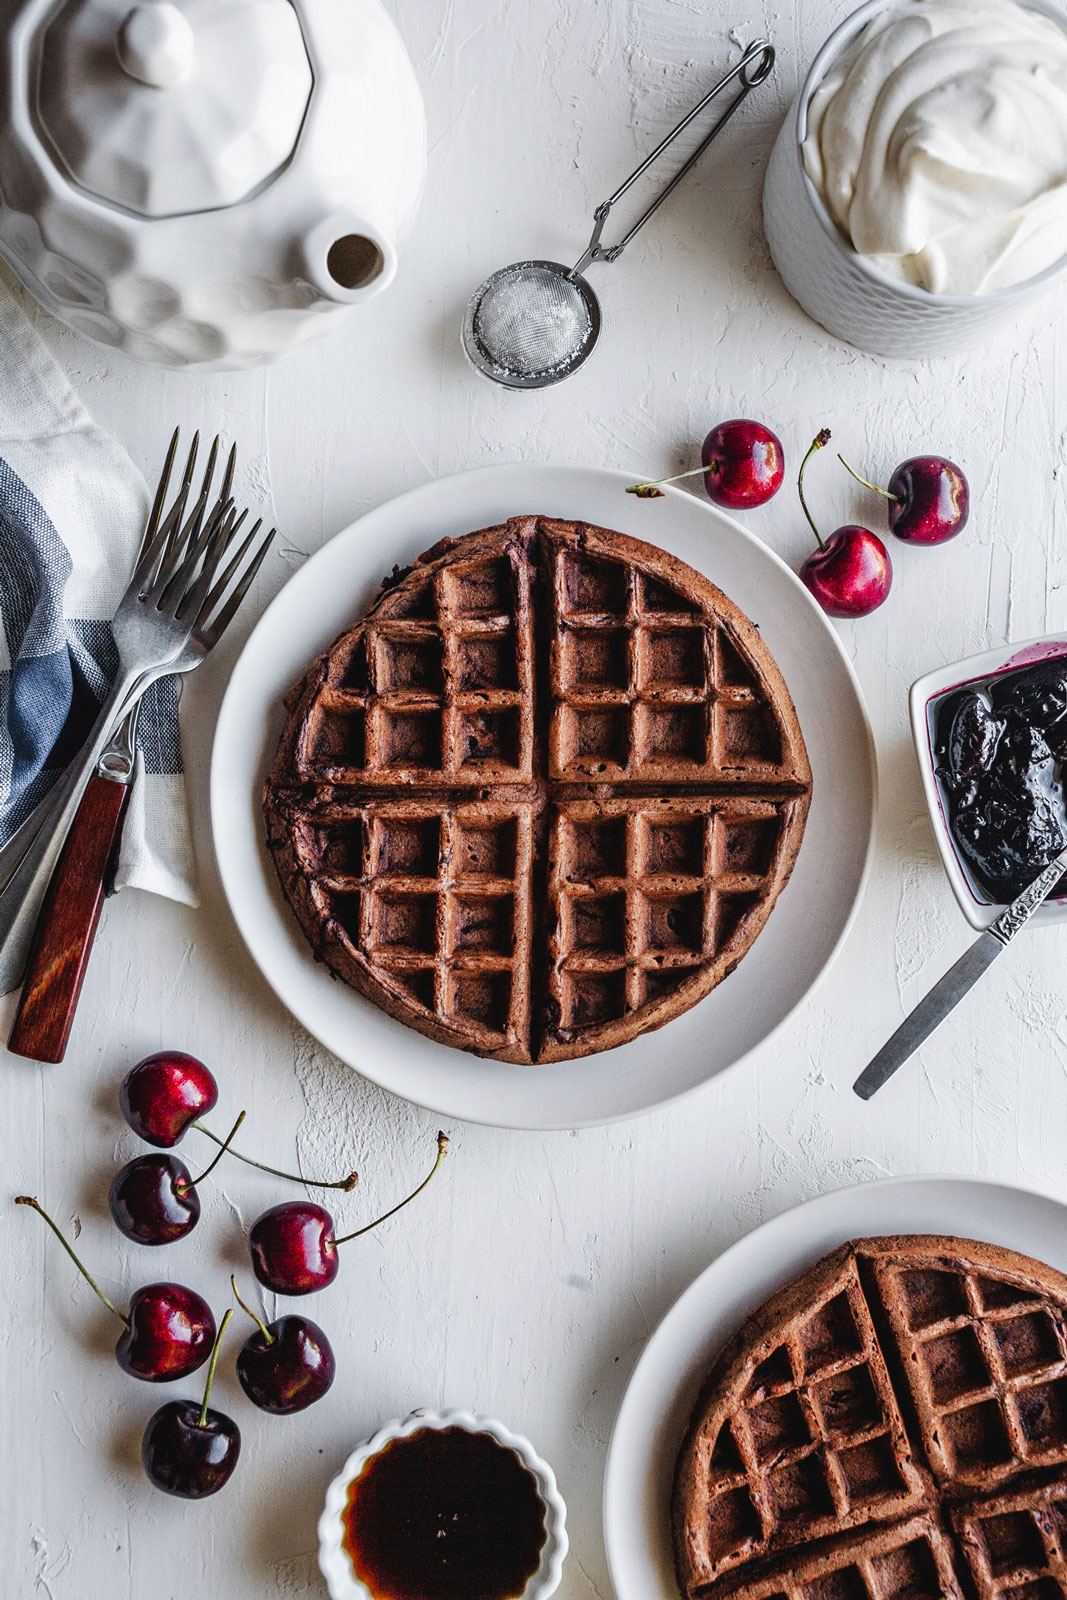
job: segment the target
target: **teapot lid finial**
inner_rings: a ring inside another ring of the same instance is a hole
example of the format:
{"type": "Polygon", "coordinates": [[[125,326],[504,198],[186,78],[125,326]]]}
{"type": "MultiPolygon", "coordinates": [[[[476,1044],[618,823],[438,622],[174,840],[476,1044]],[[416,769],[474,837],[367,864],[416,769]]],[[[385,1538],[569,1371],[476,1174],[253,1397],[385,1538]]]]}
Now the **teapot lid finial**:
{"type": "Polygon", "coordinates": [[[170,0],[154,0],[133,7],[122,22],[116,38],[116,52],[121,66],[130,76],[147,85],[159,88],[171,88],[182,82],[192,70],[195,54],[195,37],[187,17],[170,0]]]}

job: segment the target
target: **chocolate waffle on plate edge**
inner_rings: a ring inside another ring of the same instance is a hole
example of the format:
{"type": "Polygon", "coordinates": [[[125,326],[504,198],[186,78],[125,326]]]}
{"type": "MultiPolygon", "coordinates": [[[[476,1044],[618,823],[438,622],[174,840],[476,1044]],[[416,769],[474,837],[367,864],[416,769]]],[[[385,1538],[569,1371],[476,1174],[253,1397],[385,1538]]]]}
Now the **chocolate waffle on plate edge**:
{"type": "Polygon", "coordinates": [[[810,799],[811,775],[796,714],[781,675],[752,622],[699,572],[651,545],[593,526],[530,516],[439,544],[385,588],[368,613],[315,662],[287,700],[290,713],[264,793],[268,841],[282,887],[318,959],[393,1016],[444,1043],[510,1062],[555,1061],[607,1049],[663,1024],[701,999],[737,965],[761,930],[797,859],[810,799]]]}
{"type": "Polygon", "coordinates": [[[934,1600],[938,1596],[984,1600],[1064,1600],[1067,1584],[1067,1278],[1047,1266],[1003,1248],[957,1238],[905,1236],[867,1239],[839,1248],[756,1310],[716,1359],[695,1410],[676,1468],[671,1509],[678,1585],[688,1600],[934,1600]]]}

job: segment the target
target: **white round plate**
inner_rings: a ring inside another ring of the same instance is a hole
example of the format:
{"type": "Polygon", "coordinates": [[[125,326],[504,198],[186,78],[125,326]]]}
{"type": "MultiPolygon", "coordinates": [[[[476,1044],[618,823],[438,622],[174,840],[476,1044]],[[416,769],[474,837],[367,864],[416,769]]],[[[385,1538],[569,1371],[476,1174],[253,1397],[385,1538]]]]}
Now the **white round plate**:
{"type": "Polygon", "coordinates": [[[799,580],[774,553],[731,519],[682,491],[668,489],[663,500],[643,501],[623,493],[630,479],[621,472],[537,465],[485,468],[428,484],[371,511],[327,544],[294,575],[263,615],[235,668],[220,713],[210,770],[212,827],[220,876],[239,929],[266,979],[295,1016],[330,1050],[381,1086],[447,1116],[499,1126],[561,1130],[634,1116],[690,1092],[746,1055],[778,1028],[822,976],[848,929],[865,879],[872,837],[876,779],[873,743],[858,684],[834,631],[799,580]],[[280,892],[264,843],[260,806],[262,783],[284,722],[283,695],[316,655],[369,606],[385,573],[411,562],[437,540],[533,513],[586,520],[650,540],[709,575],[759,626],[794,696],[814,775],[813,801],[798,865],[767,926],[736,971],[699,1005],[664,1028],[608,1053],[536,1068],[486,1061],[430,1040],[395,1021],[316,963],[280,892]]]}
{"type": "Polygon", "coordinates": [[[673,1571],[668,1504],[675,1462],[701,1384],[716,1353],[752,1310],[814,1262],[850,1238],[899,1233],[932,1233],[976,1238],[1018,1250],[1067,1273],[1067,1205],[1046,1195],[999,1184],[961,1177],[904,1177],[873,1182],[820,1196],[766,1222],[726,1250],[694,1282],[675,1304],[652,1336],[634,1370],[618,1414],[608,1454],[604,1492],[604,1533],[616,1600],[680,1600],[673,1571]]]}

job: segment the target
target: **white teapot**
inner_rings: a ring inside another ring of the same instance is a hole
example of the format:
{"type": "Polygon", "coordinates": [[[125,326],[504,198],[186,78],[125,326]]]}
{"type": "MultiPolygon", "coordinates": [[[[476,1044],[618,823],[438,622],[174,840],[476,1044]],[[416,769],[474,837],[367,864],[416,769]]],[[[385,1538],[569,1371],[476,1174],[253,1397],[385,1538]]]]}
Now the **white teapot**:
{"type": "Polygon", "coordinates": [[[378,0],[148,0],[22,0],[0,43],[0,252],[40,303],[71,328],[150,363],[242,367],[271,360],[324,334],[355,306],[386,288],[396,273],[397,249],[413,222],[425,175],[426,135],[421,96],[405,48],[378,0]]]}

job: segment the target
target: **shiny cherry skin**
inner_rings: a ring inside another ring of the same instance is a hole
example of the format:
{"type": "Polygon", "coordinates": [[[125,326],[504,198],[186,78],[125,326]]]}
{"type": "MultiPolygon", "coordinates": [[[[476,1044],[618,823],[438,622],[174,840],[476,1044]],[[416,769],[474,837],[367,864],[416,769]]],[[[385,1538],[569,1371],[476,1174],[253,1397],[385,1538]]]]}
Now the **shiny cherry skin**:
{"type": "Polygon", "coordinates": [[[327,1336],[317,1324],[302,1316],[288,1315],[266,1325],[267,1337],[259,1328],[248,1337],[237,1358],[236,1368],[239,1381],[248,1398],[262,1410],[279,1415],[296,1413],[316,1402],[330,1389],[335,1377],[335,1358],[327,1336]]]}
{"type": "Polygon", "coordinates": [[[308,1200],[278,1204],[264,1212],[253,1224],[248,1235],[254,1275],[267,1288],[286,1295],[303,1295],[320,1290],[331,1284],[339,1271],[333,1217],[322,1207],[308,1200]]]}
{"type": "Polygon", "coordinates": [[[870,530],[858,525],[846,525],[838,529],[825,540],[825,548],[816,549],[802,565],[799,575],[825,612],[834,617],[853,618],[865,616],[877,609],[887,598],[892,583],[892,567],[888,552],[880,539],[870,530]]]}
{"type": "Polygon", "coordinates": [[[961,469],[952,462],[940,456],[919,456],[907,460],[896,468],[887,486],[890,495],[889,522],[891,531],[902,540],[917,544],[937,544],[954,537],[961,532],[969,517],[969,485],[961,469]]]}
{"type": "Polygon", "coordinates": [[[201,1367],[210,1355],[216,1334],[215,1320],[210,1308],[199,1294],[175,1283],[154,1283],[141,1288],[131,1296],[128,1312],[129,1326],[122,1331],[116,1346],[116,1357],[121,1367],[132,1376],[150,1382],[165,1382],[186,1376],[201,1367]]]}
{"type": "Polygon", "coordinates": [[[731,509],[750,509],[766,503],[781,487],[785,468],[783,447],[777,436],[762,424],[748,419],[732,419],[713,428],[704,441],[701,458],[705,469],[704,480],[707,495],[716,504],[731,509]]]}
{"type": "Polygon", "coordinates": [[[149,1480],[163,1492],[186,1499],[202,1499],[215,1493],[227,1483],[238,1461],[241,1445],[239,1428],[228,1416],[208,1408],[203,1423],[200,1419],[201,1405],[196,1401],[180,1400],[164,1404],[150,1417],[142,1441],[142,1461],[149,1480]]]}
{"type": "Polygon", "coordinates": [[[187,1235],[197,1225],[201,1210],[200,1201],[188,1168],[175,1156],[161,1153],[142,1156],[130,1161],[114,1176],[109,1191],[109,1207],[115,1224],[127,1238],[145,1245],[164,1245],[187,1235]]]}
{"type": "Polygon", "coordinates": [[[192,1122],[212,1110],[218,1099],[217,1084],[209,1069],[195,1057],[179,1052],[161,1052],[144,1059],[127,1073],[120,1088],[120,1105],[127,1123],[145,1141],[158,1147],[169,1148],[179,1142],[192,1122]]]}

